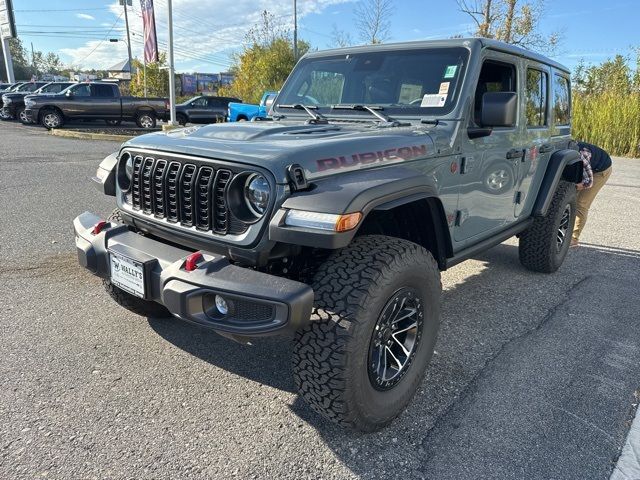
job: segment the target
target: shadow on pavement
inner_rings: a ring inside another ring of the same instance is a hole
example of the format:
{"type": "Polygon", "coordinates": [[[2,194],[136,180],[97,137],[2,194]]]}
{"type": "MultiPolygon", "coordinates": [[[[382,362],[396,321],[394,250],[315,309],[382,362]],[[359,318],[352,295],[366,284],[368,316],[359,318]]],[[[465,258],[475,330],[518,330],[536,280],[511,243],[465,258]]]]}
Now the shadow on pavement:
{"type": "MultiPolygon", "coordinates": [[[[571,250],[561,270],[553,275],[537,274],[527,271],[519,264],[517,246],[502,244],[473,259],[473,274],[467,274],[462,265],[442,274],[445,288],[442,299],[443,312],[441,328],[435,354],[421,387],[406,412],[383,431],[368,435],[343,430],[327,422],[316,414],[298,396],[290,408],[294,413],[314,427],[337,456],[357,475],[374,478],[395,478],[399,472],[419,479],[423,476],[425,457],[429,451],[430,430],[444,419],[457,402],[473,393],[474,383],[503,351],[505,346],[536,331],[568,297],[572,289],[593,276],[618,277],[629,275],[629,282],[639,283],[635,273],[640,267],[640,251],[586,244],[571,250]]],[[[259,339],[251,346],[242,346],[199,327],[177,321],[149,319],[150,326],[166,340],[191,354],[216,366],[257,382],[289,392],[294,392],[290,363],[291,353],[290,339],[282,338],[259,339]]],[[[498,464],[513,461],[508,454],[491,460],[498,464]]],[[[602,292],[606,296],[606,284],[602,292]]]]}

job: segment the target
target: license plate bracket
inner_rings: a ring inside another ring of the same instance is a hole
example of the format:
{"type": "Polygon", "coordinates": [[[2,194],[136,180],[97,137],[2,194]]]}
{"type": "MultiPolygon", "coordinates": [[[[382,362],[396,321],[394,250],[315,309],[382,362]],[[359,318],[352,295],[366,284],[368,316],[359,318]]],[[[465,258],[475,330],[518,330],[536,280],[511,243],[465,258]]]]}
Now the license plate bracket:
{"type": "Polygon", "coordinates": [[[110,278],[112,284],[130,294],[140,298],[146,298],[147,292],[146,284],[147,274],[145,266],[145,262],[138,261],[120,253],[109,249],[110,271],[110,278]]]}

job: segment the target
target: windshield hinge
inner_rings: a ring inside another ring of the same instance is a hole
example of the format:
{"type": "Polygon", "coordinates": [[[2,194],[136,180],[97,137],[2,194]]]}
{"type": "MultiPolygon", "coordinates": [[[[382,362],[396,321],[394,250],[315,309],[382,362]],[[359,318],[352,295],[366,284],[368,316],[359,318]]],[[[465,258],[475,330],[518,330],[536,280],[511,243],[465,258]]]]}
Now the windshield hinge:
{"type": "Polygon", "coordinates": [[[288,176],[290,180],[291,186],[293,191],[298,191],[307,189],[309,186],[304,169],[298,164],[292,164],[287,167],[288,176]]]}

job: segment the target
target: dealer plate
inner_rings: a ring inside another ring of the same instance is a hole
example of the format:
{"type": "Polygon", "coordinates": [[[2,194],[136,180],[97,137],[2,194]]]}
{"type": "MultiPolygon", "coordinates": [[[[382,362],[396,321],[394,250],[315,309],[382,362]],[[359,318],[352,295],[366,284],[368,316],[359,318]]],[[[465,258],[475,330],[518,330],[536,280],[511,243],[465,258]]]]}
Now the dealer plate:
{"type": "Polygon", "coordinates": [[[111,279],[111,283],[125,291],[140,298],[145,298],[144,265],[141,263],[110,251],[111,279]]]}

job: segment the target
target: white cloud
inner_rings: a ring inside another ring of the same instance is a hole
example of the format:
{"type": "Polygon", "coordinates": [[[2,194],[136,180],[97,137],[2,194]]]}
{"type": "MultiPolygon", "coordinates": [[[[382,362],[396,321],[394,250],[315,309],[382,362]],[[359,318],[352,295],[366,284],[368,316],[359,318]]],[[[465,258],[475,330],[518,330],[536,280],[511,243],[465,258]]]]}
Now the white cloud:
{"type": "MultiPolygon", "coordinates": [[[[173,9],[175,59],[177,71],[193,70],[196,65],[199,71],[219,72],[227,69],[231,63],[230,53],[242,46],[248,29],[259,21],[261,13],[266,9],[284,23],[292,23],[292,2],[288,0],[235,0],[231,2],[227,0],[173,0],[173,9]]],[[[106,68],[126,57],[126,44],[122,42],[112,43],[105,41],[97,47],[100,42],[92,40],[81,47],[63,49],[62,53],[69,57],[71,64],[89,68],[106,68]],[[95,51],[85,58],[94,48],[95,51]]],[[[142,23],[139,2],[133,1],[133,10],[129,8],[129,18],[132,53],[134,57],[142,58],[143,46],[142,23]]],[[[298,3],[298,21],[309,15],[322,13],[330,6],[352,2],[355,0],[307,0],[298,3]]],[[[166,51],[167,39],[167,13],[166,0],[155,0],[155,10],[157,34],[160,51],[166,51]]],[[[118,23],[119,29],[115,29],[109,37],[127,38],[122,28],[125,24],[123,15],[118,23]]],[[[115,1],[110,5],[113,22],[122,14],[123,8],[115,1]]],[[[105,22],[111,27],[114,23],[105,22]]]]}
{"type": "Polygon", "coordinates": [[[77,13],[76,16],[78,18],[88,20],[95,20],[95,17],[92,16],[88,14],[81,13],[77,13]]]}

